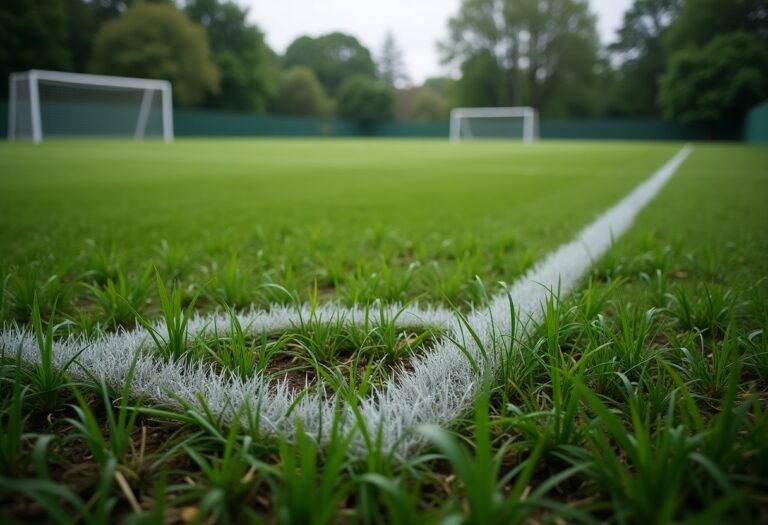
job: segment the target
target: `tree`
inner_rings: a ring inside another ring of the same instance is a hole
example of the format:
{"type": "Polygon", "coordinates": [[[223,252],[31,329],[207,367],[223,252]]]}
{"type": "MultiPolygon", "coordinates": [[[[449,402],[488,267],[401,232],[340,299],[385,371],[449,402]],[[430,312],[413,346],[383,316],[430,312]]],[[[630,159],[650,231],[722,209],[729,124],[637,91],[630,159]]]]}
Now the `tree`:
{"type": "Polygon", "coordinates": [[[67,27],[67,47],[70,53],[72,70],[76,72],[82,72],[86,70],[90,59],[94,37],[99,27],[99,22],[94,4],[81,0],[64,0],[66,13],[67,27]]]}
{"type": "Polygon", "coordinates": [[[313,70],[327,93],[331,96],[335,96],[343,82],[354,75],[360,75],[371,78],[375,78],[376,70],[370,51],[352,36],[337,32],[315,38],[304,36],[298,38],[288,47],[283,58],[283,67],[287,69],[296,66],[304,66],[313,70]]]}
{"type": "Polygon", "coordinates": [[[461,76],[456,85],[456,89],[459,105],[470,107],[488,107],[514,105],[518,105],[508,94],[507,74],[499,67],[497,59],[493,54],[487,51],[482,51],[477,54],[466,59],[461,65],[461,76]]]}
{"type": "Polygon", "coordinates": [[[394,112],[394,98],[391,88],[382,82],[364,75],[356,75],[346,79],[339,89],[336,102],[338,115],[342,117],[361,121],[369,123],[375,121],[389,120],[393,118],[394,112]]]}
{"type": "Polygon", "coordinates": [[[218,93],[207,93],[203,105],[207,107],[251,111],[264,111],[268,101],[275,88],[275,83],[278,73],[261,31],[247,21],[248,10],[228,0],[189,0],[185,9],[190,18],[206,27],[214,61],[220,70],[220,88],[218,93]]]}
{"type": "Polygon", "coordinates": [[[423,122],[438,122],[448,120],[450,109],[450,104],[448,98],[436,90],[423,86],[417,93],[414,105],[414,117],[416,121],[423,122]]]}
{"type": "Polygon", "coordinates": [[[281,114],[307,116],[317,116],[327,114],[331,104],[312,70],[301,66],[297,66],[284,72],[281,77],[278,90],[279,96],[274,100],[274,111],[281,114]]]}
{"type": "MultiPolygon", "coordinates": [[[[91,6],[96,16],[100,23],[119,17],[135,4],[137,3],[137,0],[86,0],[91,6]]],[[[166,3],[172,3],[172,1],[166,1],[166,3]]]]}
{"type": "Polygon", "coordinates": [[[660,100],[667,116],[683,122],[699,122],[738,121],[752,107],[768,97],[768,51],[763,43],[750,33],[737,32],[718,36],[707,45],[699,48],[688,48],[677,53],[672,57],[668,71],[661,80],[660,100]]]}
{"type": "Polygon", "coordinates": [[[44,1],[28,0],[4,0],[0,6],[0,74],[3,80],[1,91],[3,95],[7,93],[7,81],[9,73],[37,68],[42,69],[67,70],[71,68],[71,56],[67,42],[67,20],[64,0],[48,0],[44,1]]]}
{"type": "Polygon", "coordinates": [[[431,89],[444,96],[450,98],[453,94],[455,90],[456,80],[449,77],[433,77],[425,79],[423,86],[424,87],[431,89]]]}
{"type": "Polygon", "coordinates": [[[636,0],[625,14],[615,42],[608,46],[614,57],[621,61],[617,88],[614,105],[617,113],[621,115],[650,117],[657,116],[660,112],[658,105],[658,78],[666,71],[667,55],[663,42],[664,36],[680,9],[682,0],[636,0]]]}
{"type": "Polygon", "coordinates": [[[674,52],[689,47],[706,45],[718,35],[739,31],[751,33],[763,42],[768,42],[768,0],[686,0],[678,16],[670,29],[667,41],[669,51],[674,52]]]}
{"type": "Polygon", "coordinates": [[[387,32],[384,41],[379,59],[379,77],[388,84],[394,87],[396,86],[401,87],[409,82],[409,77],[405,69],[402,50],[398,47],[392,32],[387,32]]]}
{"type": "Polygon", "coordinates": [[[219,73],[212,61],[204,28],[192,22],[184,13],[169,5],[139,3],[126,11],[120,18],[107,22],[100,30],[95,39],[91,68],[94,72],[127,76],[166,79],[173,83],[174,103],[183,106],[192,106],[199,102],[207,92],[215,92],[218,88],[219,73]]]}
{"type": "Polygon", "coordinates": [[[585,0],[463,0],[458,14],[449,20],[449,40],[441,44],[444,61],[464,64],[465,73],[477,69],[489,77],[493,71],[488,57],[493,59],[504,81],[495,91],[501,94],[506,105],[532,105],[549,116],[583,113],[587,100],[592,101],[595,78],[594,67],[597,62],[599,45],[594,19],[585,0]]]}

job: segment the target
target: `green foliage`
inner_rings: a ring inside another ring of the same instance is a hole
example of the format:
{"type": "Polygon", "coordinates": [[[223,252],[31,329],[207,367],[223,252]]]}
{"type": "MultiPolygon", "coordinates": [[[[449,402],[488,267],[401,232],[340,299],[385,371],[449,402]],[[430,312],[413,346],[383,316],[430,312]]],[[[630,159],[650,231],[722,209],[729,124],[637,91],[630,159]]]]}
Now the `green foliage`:
{"type": "Polygon", "coordinates": [[[200,102],[207,93],[217,91],[219,86],[219,71],[212,61],[207,37],[204,28],[190,21],[186,15],[171,5],[140,3],[129,9],[119,18],[105,23],[95,38],[90,68],[97,73],[136,77],[165,79],[172,82],[175,103],[182,106],[190,106],[200,102]]]}
{"type": "Polygon", "coordinates": [[[279,95],[274,100],[274,108],[275,112],[288,115],[317,116],[328,114],[331,107],[331,103],[325,94],[322,87],[313,71],[307,67],[297,66],[282,72],[278,91],[279,95]]]}
{"type": "Polygon", "coordinates": [[[346,464],[345,458],[352,437],[340,434],[334,421],[334,428],[330,429],[331,435],[325,454],[314,440],[299,428],[294,443],[280,442],[278,450],[281,463],[283,467],[280,472],[279,485],[275,487],[275,496],[276,512],[280,523],[321,525],[333,523],[341,502],[348,496],[351,484],[343,475],[346,464]]]}
{"type": "Polygon", "coordinates": [[[768,97],[768,46],[751,34],[739,32],[718,36],[704,47],[685,49],[672,56],[668,72],[661,78],[660,102],[667,116],[683,122],[715,122],[725,120],[738,121],[752,107],[768,97]]]}
{"type": "Polygon", "coordinates": [[[463,61],[461,65],[461,77],[456,84],[457,97],[460,105],[471,107],[493,107],[509,105],[509,98],[507,94],[507,83],[504,72],[499,66],[495,56],[487,51],[482,51],[463,61]]]}
{"type": "Polygon", "coordinates": [[[33,69],[44,69],[65,70],[71,67],[71,54],[67,44],[67,19],[66,4],[64,0],[49,0],[44,2],[33,0],[10,0],[0,3],[0,78],[4,79],[0,84],[0,95],[7,95],[7,77],[11,72],[33,69]]]}
{"type": "MultiPolygon", "coordinates": [[[[32,312],[32,328],[38,352],[38,364],[25,372],[25,380],[34,386],[34,392],[31,398],[35,400],[43,410],[52,411],[59,407],[64,399],[61,392],[69,386],[68,369],[77,360],[78,353],[62,364],[57,363],[53,348],[56,329],[53,320],[49,320],[46,325],[42,318],[39,306],[35,295],[32,312]]],[[[55,302],[50,315],[52,319],[55,314],[55,302]]]]}
{"type": "Polygon", "coordinates": [[[610,102],[612,111],[620,115],[626,115],[651,117],[660,115],[658,103],[658,82],[648,80],[659,78],[666,69],[667,63],[667,55],[664,43],[664,38],[670,25],[677,15],[682,4],[681,0],[635,0],[631,7],[625,12],[623,22],[617,33],[617,40],[608,47],[614,56],[622,60],[616,82],[616,93],[610,102]]]}
{"type": "Polygon", "coordinates": [[[360,75],[356,75],[345,80],[338,91],[336,102],[338,116],[368,122],[390,120],[394,115],[394,97],[390,88],[382,82],[360,75]]]}
{"type": "Polygon", "coordinates": [[[455,89],[456,80],[450,77],[431,77],[424,80],[423,87],[431,89],[446,97],[450,97],[455,89]]]}
{"type": "Polygon", "coordinates": [[[342,84],[353,75],[361,75],[371,78],[375,77],[376,69],[370,51],[352,36],[337,32],[315,38],[304,36],[297,39],[288,46],[282,60],[283,67],[287,69],[296,66],[304,66],[314,71],[325,91],[330,96],[335,97],[342,84]]]}
{"type": "Polygon", "coordinates": [[[141,324],[145,327],[155,344],[155,349],[160,357],[167,360],[179,360],[185,357],[189,352],[187,327],[193,313],[197,296],[193,297],[185,309],[182,305],[182,291],[177,287],[172,288],[170,294],[159,272],[156,269],[156,280],[162,315],[164,330],[156,328],[153,324],[137,315],[141,324]]]}
{"type": "Polygon", "coordinates": [[[765,44],[768,40],[768,20],[765,0],[685,0],[666,38],[669,49],[672,53],[690,47],[701,47],[710,43],[716,36],[734,32],[746,32],[759,39],[765,44]]]}
{"type": "MultiPolygon", "coordinates": [[[[495,100],[488,98],[485,105],[529,105],[539,109],[544,116],[584,116],[593,113],[597,98],[592,89],[595,85],[599,43],[595,26],[595,18],[589,10],[588,3],[572,0],[491,1],[487,0],[463,0],[458,14],[449,20],[449,39],[441,45],[444,61],[463,64],[465,86],[483,86],[489,76],[493,81],[491,94],[499,98],[495,100]]],[[[464,97],[471,94],[474,88],[467,87],[460,91],[459,102],[463,105],[471,105],[464,97]]]]}
{"type": "Polygon", "coordinates": [[[452,104],[452,99],[455,83],[454,79],[444,78],[435,78],[431,79],[427,79],[421,87],[417,89],[413,102],[413,119],[420,122],[443,122],[448,120],[452,104]]]}
{"type": "Polygon", "coordinates": [[[115,280],[110,277],[102,287],[97,284],[85,283],[84,285],[91,293],[96,303],[102,312],[105,327],[113,329],[135,325],[136,314],[144,308],[149,292],[149,284],[152,267],[148,265],[146,269],[139,277],[129,277],[118,267],[115,280]]]}
{"type": "Polygon", "coordinates": [[[205,107],[250,111],[264,111],[275,89],[276,66],[259,28],[250,24],[247,19],[249,10],[229,0],[193,0],[185,3],[185,11],[191,19],[206,28],[213,59],[220,72],[220,83],[218,93],[208,92],[203,101],[205,107]]]}
{"type": "Polygon", "coordinates": [[[23,473],[24,463],[23,447],[29,438],[25,433],[24,429],[28,414],[23,413],[27,392],[27,387],[22,385],[22,365],[19,353],[13,366],[4,366],[4,369],[8,368],[12,369],[13,378],[1,377],[0,381],[10,383],[10,388],[4,385],[2,398],[0,400],[0,475],[14,476],[23,473]]]}

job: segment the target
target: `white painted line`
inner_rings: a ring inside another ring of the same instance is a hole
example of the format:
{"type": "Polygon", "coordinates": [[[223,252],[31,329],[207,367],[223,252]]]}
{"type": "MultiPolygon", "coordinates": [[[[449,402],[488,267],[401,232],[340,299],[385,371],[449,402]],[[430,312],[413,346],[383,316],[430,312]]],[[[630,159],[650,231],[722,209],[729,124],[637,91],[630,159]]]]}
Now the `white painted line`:
{"type": "MultiPolygon", "coordinates": [[[[259,417],[260,428],[267,433],[279,433],[291,438],[296,431],[298,417],[304,430],[321,442],[327,440],[334,417],[343,417],[343,429],[352,432],[359,425],[353,410],[334,395],[312,392],[298,399],[285,382],[270,384],[260,374],[245,381],[228,377],[209,366],[161,362],[144,352],[137,361],[132,390],[147,403],[179,408],[169,393],[196,406],[199,393],[209,408],[228,422],[238,417],[245,418],[241,409],[248,405],[259,417]]],[[[423,445],[423,439],[410,431],[419,424],[445,425],[470,408],[479,390],[480,377],[463,352],[447,336],[438,338],[432,350],[424,356],[413,360],[411,372],[404,370],[360,402],[358,408],[370,436],[379,435],[381,446],[400,458],[406,457],[423,445]]],[[[552,289],[566,295],[577,285],[592,265],[630,226],[639,212],[651,201],[689,155],[692,147],[686,146],[652,176],[583,230],[570,242],[563,245],[515,282],[508,291],[513,300],[519,326],[540,321],[542,305],[552,289]]],[[[54,353],[57,366],[61,366],[85,347],[78,359],[80,366],[111,384],[122,387],[136,352],[152,345],[144,329],[115,334],[95,341],[74,338],[56,343],[54,353]]],[[[428,325],[441,328],[449,336],[466,344],[466,350],[482,368],[497,366],[496,359],[482,361],[482,351],[453,312],[440,308],[415,308],[407,308],[395,321],[399,328],[428,325]]],[[[508,341],[512,328],[512,314],[506,293],[493,297],[489,308],[469,313],[468,320],[486,349],[508,341]]],[[[255,334],[289,329],[310,316],[310,310],[276,306],[267,312],[253,311],[239,315],[242,325],[255,334]]],[[[24,361],[35,364],[39,359],[34,337],[25,329],[10,327],[0,333],[0,346],[8,353],[21,349],[24,361]]],[[[327,303],[316,311],[316,318],[361,324],[366,312],[361,307],[345,308],[327,303]]],[[[214,326],[228,327],[227,317],[212,315],[193,319],[188,328],[192,336],[211,332],[214,326]]],[[[363,437],[358,433],[352,447],[353,453],[363,455],[366,451],[363,437]]],[[[390,320],[400,311],[397,305],[384,307],[390,320]]]]}

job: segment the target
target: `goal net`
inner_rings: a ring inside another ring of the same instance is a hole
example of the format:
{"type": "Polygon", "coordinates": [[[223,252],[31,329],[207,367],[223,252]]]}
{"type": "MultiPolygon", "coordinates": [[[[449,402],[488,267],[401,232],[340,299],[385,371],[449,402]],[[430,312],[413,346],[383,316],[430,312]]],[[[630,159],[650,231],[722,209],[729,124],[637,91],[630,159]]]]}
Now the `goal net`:
{"type": "Polygon", "coordinates": [[[452,110],[450,121],[450,139],[454,142],[481,139],[514,139],[521,140],[526,143],[531,143],[538,139],[539,132],[538,115],[535,109],[528,107],[497,107],[493,108],[456,108],[452,110]]]}
{"type": "Polygon", "coordinates": [[[14,73],[9,77],[8,140],[30,140],[36,142],[49,138],[86,137],[127,138],[141,139],[148,138],[161,138],[169,143],[173,138],[171,85],[169,81],[36,70],[14,73]]]}

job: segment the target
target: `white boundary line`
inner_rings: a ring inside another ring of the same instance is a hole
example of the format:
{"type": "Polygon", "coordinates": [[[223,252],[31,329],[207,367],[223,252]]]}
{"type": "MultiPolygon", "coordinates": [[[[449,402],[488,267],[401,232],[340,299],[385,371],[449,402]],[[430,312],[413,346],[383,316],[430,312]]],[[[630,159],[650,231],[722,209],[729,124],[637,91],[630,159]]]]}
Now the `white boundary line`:
{"type": "MultiPolygon", "coordinates": [[[[359,424],[352,409],[334,396],[312,391],[299,399],[284,381],[271,384],[260,374],[246,380],[230,378],[206,365],[161,362],[144,352],[137,360],[132,390],[147,403],[179,408],[169,393],[196,406],[200,394],[211,410],[229,423],[239,417],[245,422],[242,409],[249,406],[252,413],[258,413],[260,429],[269,434],[281,434],[290,438],[296,433],[298,417],[304,430],[322,443],[326,441],[334,419],[341,416],[342,430],[352,432],[359,424]]],[[[653,175],[583,230],[571,241],[561,246],[514,283],[508,291],[493,298],[488,308],[471,312],[467,319],[487,350],[509,342],[513,321],[507,294],[513,299],[518,328],[525,328],[526,323],[540,321],[542,305],[553,289],[565,295],[575,287],[591,266],[632,223],[637,214],[651,201],[689,155],[692,147],[686,146],[653,175]]],[[[448,424],[471,406],[479,390],[480,377],[463,352],[447,336],[438,338],[431,352],[411,362],[412,371],[402,370],[357,406],[370,436],[379,436],[381,447],[398,458],[403,458],[418,450],[424,439],[410,431],[419,424],[448,424]]],[[[145,330],[123,331],[94,341],[74,337],[54,345],[55,362],[60,367],[85,347],[78,359],[80,366],[111,384],[122,387],[136,352],[151,345],[145,330]]],[[[395,322],[399,328],[427,325],[437,327],[461,343],[482,369],[499,365],[496,359],[483,360],[481,350],[454,313],[446,309],[411,307],[402,312],[395,322]]],[[[311,314],[307,306],[301,309],[277,306],[268,311],[255,311],[239,314],[241,324],[253,333],[290,329],[311,314]]],[[[21,349],[23,361],[37,364],[39,356],[34,337],[25,328],[9,327],[0,334],[0,346],[7,352],[21,349]]],[[[365,320],[365,311],[361,307],[345,308],[326,303],[315,311],[317,319],[359,324],[365,320]]],[[[193,318],[189,326],[190,336],[211,333],[215,326],[228,326],[228,319],[220,314],[193,318]]],[[[351,453],[363,455],[367,452],[362,436],[357,433],[351,453]]],[[[399,305],[385,306],[389,320],[395,318],[399,305]]]]}

